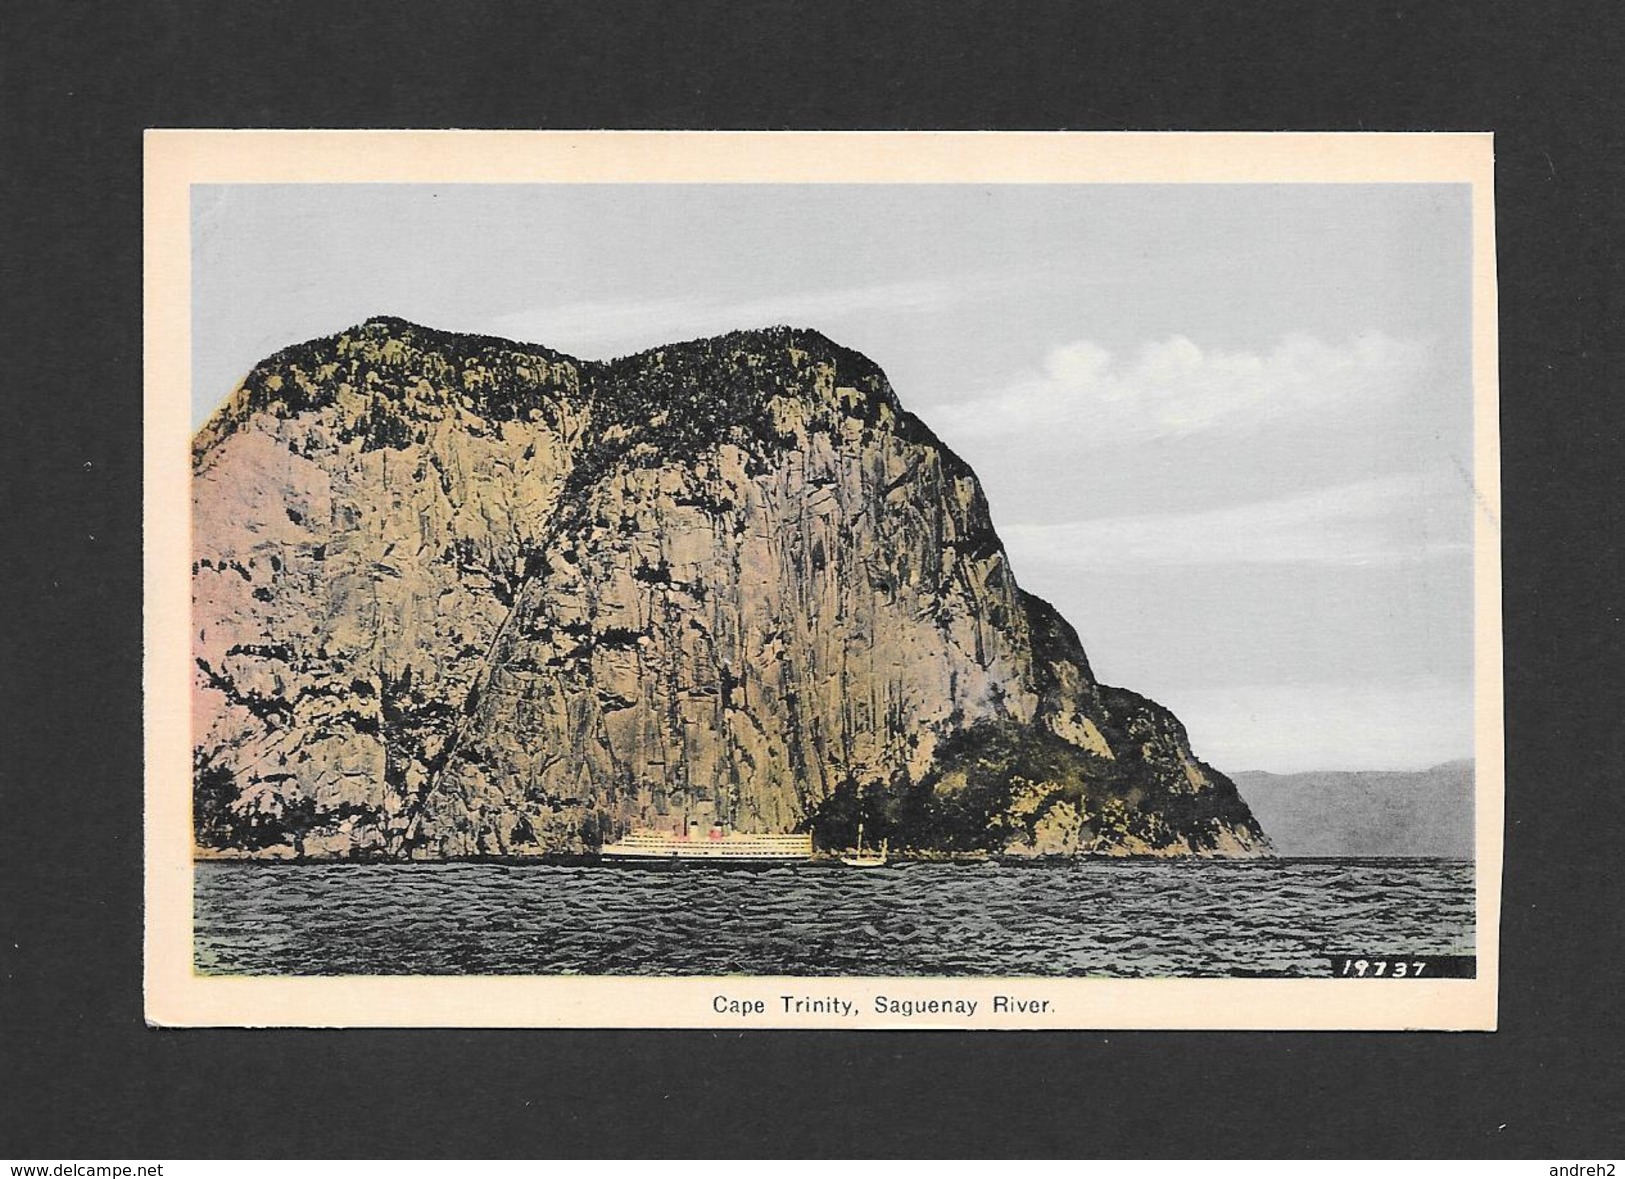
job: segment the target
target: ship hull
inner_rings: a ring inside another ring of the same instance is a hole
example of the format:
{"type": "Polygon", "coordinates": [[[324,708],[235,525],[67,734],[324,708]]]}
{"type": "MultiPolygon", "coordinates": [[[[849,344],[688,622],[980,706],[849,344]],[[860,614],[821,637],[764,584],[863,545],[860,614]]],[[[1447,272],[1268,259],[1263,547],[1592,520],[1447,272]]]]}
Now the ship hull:
{"type": "Polygon", "coordinates": [[[792,862],[810,860],[813,855],[812,835],[758,835],[731,833],[718,837],[684,838],[680,836],[655,833],[635,833],[601,848],[600,854],[606,859],[652,861],[745,862],[792,862]]]}

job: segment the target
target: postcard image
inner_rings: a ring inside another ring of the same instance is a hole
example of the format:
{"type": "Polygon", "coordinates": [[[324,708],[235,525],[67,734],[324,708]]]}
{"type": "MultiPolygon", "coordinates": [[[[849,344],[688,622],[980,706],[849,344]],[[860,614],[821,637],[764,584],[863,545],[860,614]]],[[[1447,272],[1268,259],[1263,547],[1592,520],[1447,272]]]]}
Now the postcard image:
{"type": "Polygon", "coordinates": [[[147,136],[147,1015],[162,1025],[410,1025],[911,1028],[1494,1028],[1502,809],[1492,141],[1485,135],[319,132],[152,132],[147,136]]]}

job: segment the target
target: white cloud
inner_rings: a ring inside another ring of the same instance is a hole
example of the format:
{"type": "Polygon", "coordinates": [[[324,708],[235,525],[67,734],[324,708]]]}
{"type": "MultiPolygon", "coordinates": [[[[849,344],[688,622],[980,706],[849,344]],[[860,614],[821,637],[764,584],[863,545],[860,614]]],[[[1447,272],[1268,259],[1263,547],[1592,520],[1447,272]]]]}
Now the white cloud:
{"type": "Polygon", "coordinates": [[[682,297],[652,300],[574,302],[501,316],[476,326],[479,331],[542,344],[578,355],[608,357],[685,339],[783,323],[808,328],[855,315],[932,313],[988,294],[1004,285],[1004,279],[985,279],[965,282],[903,281],[833,289],[781,293],[733,300],[682,297]]]}
{"type": "Polygon", "coordinates": [[[1419,392],[1429,367],[1429,351],[1423,344],[1371,332],[1341,344],[1329,344],[1307,335],[1287,335],[1266,353],[1204,349],[1182,334],[1145,344],[1133,356],[1121,356],[1085,339],[1050,349],[1040,371],[992,394],[930,408],[929,419],[946,438],[1064,431],[1070,445],[1107,445],[1133,439],[1190,435],[1217,428],[1243,430],[1354,405],[1379,405],[1419,392]]]}
{"type": "Polygon", "coordinates": [[[1266,500],[1191,512],[1113,517],[1047,524],[1016,524],[1000,529],[1016,569],[1042,564],[1083,569],[1253,563],[1306,563],[1360,565],[1412,560],[1470,551],[1470,490],[1451,471],[1436,471],[1366,480],[1266,500]]]}

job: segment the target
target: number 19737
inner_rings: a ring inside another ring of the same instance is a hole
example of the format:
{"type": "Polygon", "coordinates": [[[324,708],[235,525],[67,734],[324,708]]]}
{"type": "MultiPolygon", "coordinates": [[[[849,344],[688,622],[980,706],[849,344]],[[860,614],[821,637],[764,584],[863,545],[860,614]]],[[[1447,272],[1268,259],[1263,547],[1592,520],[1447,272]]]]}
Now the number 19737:
{"type": "Polygon", "coordinates": [[[1422,976],[1427,963],[1423,961],[1356,958],[1344,957],[1340,961],[1339,977],[1401,978],[1422,976]]]}

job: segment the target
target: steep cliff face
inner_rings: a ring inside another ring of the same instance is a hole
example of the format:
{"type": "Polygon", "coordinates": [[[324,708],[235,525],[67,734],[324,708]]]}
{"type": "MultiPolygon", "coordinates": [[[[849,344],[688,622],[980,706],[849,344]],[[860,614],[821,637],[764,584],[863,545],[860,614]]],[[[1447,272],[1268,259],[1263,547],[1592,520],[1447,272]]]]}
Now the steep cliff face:
{"type": "Polygon", "coordinates": [[[337,336],[289,349],[260,364],[194,441],[195,827],[204,854],[449,856],[583,850],[630,828],[710,815],[744,830],[814,829],[825,842],[845,842],[859,817],[899,847],[982,848],[1018,853],[1259,854],[1268,846],[1230,782],[1193,757],[1179,723],[1152,702],[1096,683],[1074,633],[1048,606],[1017,588],[973,472],[901,406],[877,366],[813,332],[773,329],[672,346],[610,363],[582,362],[532,346],[375,319],[337,336]]]}

